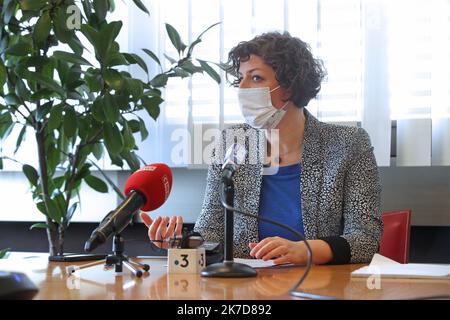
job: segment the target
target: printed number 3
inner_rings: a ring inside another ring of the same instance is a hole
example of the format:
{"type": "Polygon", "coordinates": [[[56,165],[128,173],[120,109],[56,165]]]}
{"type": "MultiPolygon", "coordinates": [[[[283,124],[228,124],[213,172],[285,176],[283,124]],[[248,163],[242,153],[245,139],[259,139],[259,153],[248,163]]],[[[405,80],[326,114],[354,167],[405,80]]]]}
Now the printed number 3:
{"type": "Polygon", "coordinates": [[[181,254],[182,260],[182,264],[180,264],[180,267],[186,268],[189,265],[188,256],[187,254],[181,254]]]}
{"type": "Polygon", "coordinates": [[[204,255],[202,252],[201,256],[200,265],[203,266],[204,264],[204,255]]]}

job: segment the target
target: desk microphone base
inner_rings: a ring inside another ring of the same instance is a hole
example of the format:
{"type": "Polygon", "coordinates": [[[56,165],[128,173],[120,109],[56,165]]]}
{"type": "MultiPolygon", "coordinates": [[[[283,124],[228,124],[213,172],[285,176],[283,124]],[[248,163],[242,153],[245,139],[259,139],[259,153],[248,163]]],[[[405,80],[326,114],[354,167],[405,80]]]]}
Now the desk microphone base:
{"type": "Polygon", "coordinates": [[[201,271],[201,277],[211,277],[232,278],[254,277],[258,275],[257,274],[256,270],[249,266],[241,263],[236,263],[232,261],[225,261],[221,263],[215,263],[208,266],[201,271]]]}

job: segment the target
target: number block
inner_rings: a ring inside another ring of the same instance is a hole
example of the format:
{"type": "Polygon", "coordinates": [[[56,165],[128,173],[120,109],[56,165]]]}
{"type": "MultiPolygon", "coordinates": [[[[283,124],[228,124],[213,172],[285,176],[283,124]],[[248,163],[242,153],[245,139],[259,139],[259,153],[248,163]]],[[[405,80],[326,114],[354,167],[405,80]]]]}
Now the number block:
{"type": "Polygon", "coordinates": [[[205,267],[206,263],[206,257],[204,248],[197,248],[195,249],[168,249],[168,273],[191,273],[193,274],[198,273],[205,267]]]}

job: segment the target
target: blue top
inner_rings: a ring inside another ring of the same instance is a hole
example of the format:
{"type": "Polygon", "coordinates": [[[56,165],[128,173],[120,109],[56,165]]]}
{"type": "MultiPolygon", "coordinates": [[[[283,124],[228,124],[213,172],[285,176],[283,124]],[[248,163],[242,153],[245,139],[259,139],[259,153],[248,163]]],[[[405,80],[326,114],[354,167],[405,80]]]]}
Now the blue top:
{"type": "MultiPolygon", "coordinates": [[[[304,230],[301,207],[301,188],[300,184],[301,163],[280,167],[276,175],[263,175],[259,207],[259,216],[271,219],[284,224],[303,234],[304,230]]],[[[269,237],[277,236],[295,241],[301,240],[289,231],[265,222],[259,221],[259,240],[269,237]]]]}

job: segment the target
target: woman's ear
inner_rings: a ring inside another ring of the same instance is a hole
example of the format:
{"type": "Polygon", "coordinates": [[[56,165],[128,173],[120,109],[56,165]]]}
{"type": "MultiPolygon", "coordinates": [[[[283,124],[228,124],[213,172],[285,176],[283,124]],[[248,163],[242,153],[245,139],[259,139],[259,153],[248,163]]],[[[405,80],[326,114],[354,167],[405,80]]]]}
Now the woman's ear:
{"type": "Polygon", "coordinates": [[[285,89],[284,91],[283,100],[287,101],[291,99],[292,95],[292,89],[288,88],[290,89],[285,89]]]}
{"type": "Polygon", "coordinates": [[[281,98],[285,102],[290,100],[292,96],[292,89],[284,89],[283,87],[283,92],[281,98]]]}

